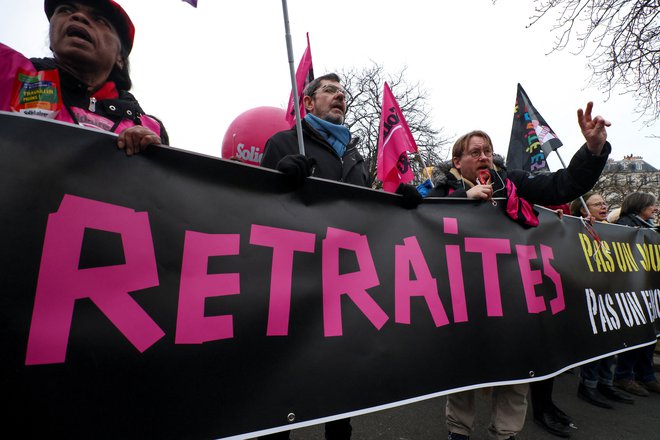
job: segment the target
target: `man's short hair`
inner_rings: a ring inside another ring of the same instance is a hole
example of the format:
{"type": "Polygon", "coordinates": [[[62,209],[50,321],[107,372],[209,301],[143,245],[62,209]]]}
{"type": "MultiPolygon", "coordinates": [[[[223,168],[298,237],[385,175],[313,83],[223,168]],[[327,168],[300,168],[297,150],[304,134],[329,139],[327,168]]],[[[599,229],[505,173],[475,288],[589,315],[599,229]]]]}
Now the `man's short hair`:
{"type": "Polygon", "coordinates": [[[493,144],[488,134],[483,131],[479,130],[474,130],[460,137],[455,143],[452,149],[452,157],[457,159],[461,158],[468,148],[469,142],[472,137],[479,137],[483,138],[486,142],[486,146],[491,148],[492,151],[493,147],[493,144]]]}
{"type": "Polygon", "coordinates": [[[331,81],[339,83],[341,82],[340,77],[335,73],[329,73],[316,78],[309,83],[305,88],[303,92],[303,96],[308,96],[312,97],[316,91],[320,88],[322,80],[326,80],[331,81]]]}

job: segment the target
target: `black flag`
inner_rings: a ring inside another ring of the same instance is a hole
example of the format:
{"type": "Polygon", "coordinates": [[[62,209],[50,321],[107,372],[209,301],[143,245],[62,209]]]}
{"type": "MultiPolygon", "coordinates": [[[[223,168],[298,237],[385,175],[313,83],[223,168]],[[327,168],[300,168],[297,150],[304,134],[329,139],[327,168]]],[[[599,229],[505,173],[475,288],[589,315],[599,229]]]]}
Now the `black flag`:
{"type": "Polygon", "coordinates": [[[551,152],[563,145],[546,121],[534,107],[522,86],[518,83],[516,101],[510,141],[506,164],[508,169],[520,169],[532,172],[538,172],[549,171],[546,159],[551,152]]]}

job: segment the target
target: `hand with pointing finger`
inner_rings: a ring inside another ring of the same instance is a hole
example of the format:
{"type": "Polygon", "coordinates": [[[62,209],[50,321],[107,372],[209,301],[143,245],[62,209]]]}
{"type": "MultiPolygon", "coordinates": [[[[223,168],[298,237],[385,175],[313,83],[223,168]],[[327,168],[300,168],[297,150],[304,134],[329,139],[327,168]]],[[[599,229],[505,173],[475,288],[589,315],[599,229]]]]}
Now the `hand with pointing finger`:
{"type": "Polygon", "coordinates": [[[587,145],[587,149],[594,155],[600,155],[607,139],[606,127],[608,127],[612,124],[601,116],[592,117],[593,102],[589,101],[585,110],[579,109],[577,112],[578,122],[587,145]]]}

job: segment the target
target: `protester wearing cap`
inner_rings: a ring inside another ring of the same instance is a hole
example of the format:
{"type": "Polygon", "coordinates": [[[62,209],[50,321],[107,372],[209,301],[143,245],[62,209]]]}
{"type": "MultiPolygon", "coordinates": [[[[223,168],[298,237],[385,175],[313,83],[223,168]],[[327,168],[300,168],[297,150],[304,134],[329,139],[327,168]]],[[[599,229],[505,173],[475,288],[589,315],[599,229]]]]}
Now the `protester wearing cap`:
{"type": "Polygon", "coordinates": [[[126,150],[129,155],[145,149],[149,144],[168,143],[166,131],[159,120],[144,113],[137,100],[127,91],[132,87],[128,58],[133,44],[135,29],[129,17],[120,5],[111,0],[45,0],[44,9],[50,24],[49,37],[53,58],[29,59],[5,45],[0,45],[0,109],[49,118],[118,133],[118,147],[126,150]]]}

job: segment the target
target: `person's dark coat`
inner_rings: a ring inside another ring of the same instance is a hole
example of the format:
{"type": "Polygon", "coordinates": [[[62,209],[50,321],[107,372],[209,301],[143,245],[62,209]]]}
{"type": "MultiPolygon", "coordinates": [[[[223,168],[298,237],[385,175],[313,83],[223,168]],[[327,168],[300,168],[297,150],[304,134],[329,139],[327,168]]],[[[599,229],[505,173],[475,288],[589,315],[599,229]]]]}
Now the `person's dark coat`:
{"type": "MultiPolygon", "coordinates": [[[[582,146],[573,157],[568,167],[552,173],[532,174],[522,170],[490,170],[493,187],[493,197],[507,197],[505,183],[507,178],[515,185],[518,196],[531,203],[542,205],[557,205],[569,202],[587,192],[595,185],[605,165],[611,150],[610,144],[606,143],[600,155],[593,155],[587,150],[586,145],[582,146]]],[[[434,189],[429,193],[429,197],[466,197],[466,192],[471,188],[447,169],[434,173],[434,189]]]]}
{"type": "Polygon", "coordinates": [[[633,227],[647,228],[651,228],[657,231],[658,230],[656,226],[650,223],[643,220],[642,218],[635,214],[627,213],[628,214],[621,215],[616,222],[616,224],[628,226],[633,227]]]}
{"type": "MultiPolygon", "coordinates": [[[[305,156],[314,158],[316,162],[312,176],[362,186],[368,186],[368,180],[364,160],[357,149],[358,138],[353,138],[347,147],[344,154],[341,158],[328,142],[304,120],[302,122],[305,156]]],[[[261,166],[275,170],[278,162],[285,156],[299,154],[298,138],[296,128],[276,133],[270,138],[266,144],[261,166]]]]}

